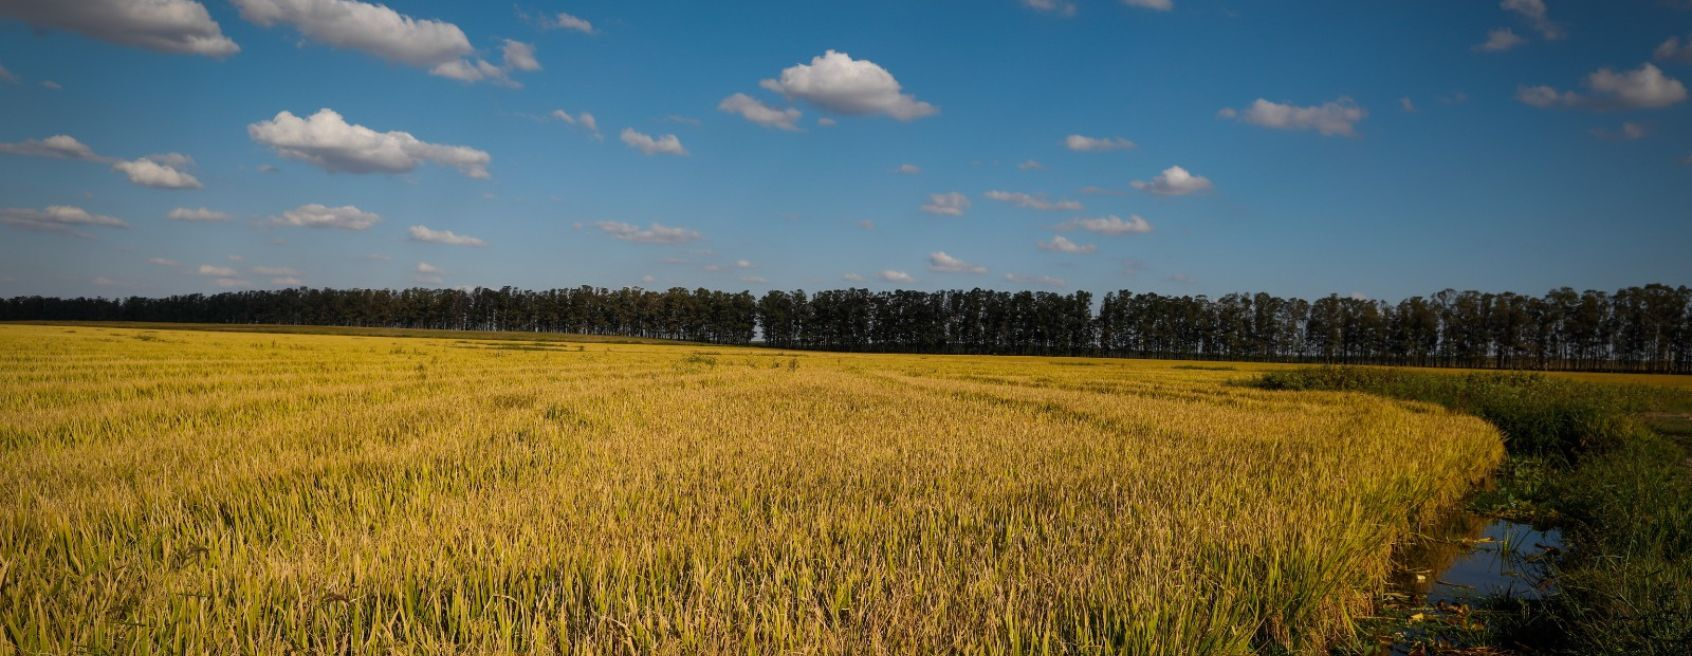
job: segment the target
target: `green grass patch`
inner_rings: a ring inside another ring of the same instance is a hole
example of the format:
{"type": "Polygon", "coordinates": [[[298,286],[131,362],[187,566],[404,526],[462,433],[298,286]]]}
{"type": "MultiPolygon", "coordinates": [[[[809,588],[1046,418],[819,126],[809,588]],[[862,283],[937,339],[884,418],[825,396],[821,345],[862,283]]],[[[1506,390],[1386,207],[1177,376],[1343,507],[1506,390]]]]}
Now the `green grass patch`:
{"type": "Polygon", "coordinates": [[[1683,407],[1691,402],[1685,392],[1645,385],[1592,383],[1534,373],[1481,373],[1455,374],[1358,367],[1320,367],[1271,372],[1261,377],[1257,384],[1268,389],[1295,390],[1358,391],[1394,398],[1433,403],[1481,417],[1497,426],[1506,436],[1506,445],[1514,455],[1558,455],[1571,458],[1583,453],[1615,447],[1641,430],[1636,414],[1667,407],[1683,407]]]}
{"type": "Polygon", "coordinates": [[[1630,384],[1604,384],[1518,373],[1442,374],[1377,368],[1325,367],[1272,372],[1256,381],[1263,388],[1287,390],[1353,391],[1437,404],[1487,419],[1503,432],[1512,457],[1499,472],[1494,488],[1478,493],[1474,501],[1479,510],[1504,517],[1561,527],[1569,548],[1547,568],[1557,592],[1537,602],[1494,600],[1493,639],[1497,645],[1525,648],[1536,652],[1582,654],[1692,654],[1692,463],[1682,441],[1692,425],[1684,410],[1690,405],[1685,391],[1630,384]]]}

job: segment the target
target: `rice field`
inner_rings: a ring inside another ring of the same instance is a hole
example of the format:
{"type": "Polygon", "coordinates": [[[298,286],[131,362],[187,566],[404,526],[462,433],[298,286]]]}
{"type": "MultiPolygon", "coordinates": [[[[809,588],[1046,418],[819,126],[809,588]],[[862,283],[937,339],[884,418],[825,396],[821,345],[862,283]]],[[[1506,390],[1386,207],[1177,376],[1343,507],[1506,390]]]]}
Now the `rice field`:
{"type": "Polygon", "coordinates": [[[661,654],[1176,654],[1319,653],[1363,615],[1388,578],[1392,545],[1459,499],[1505,456],[1498,433],[1482,421],[1429,406],[1343,393],[1272,393],[1232,383],[1252,376],[1251,366],[1080,359],[819,354],[677,345],[183,331],[0,324],[0,653],[661,654]]]}

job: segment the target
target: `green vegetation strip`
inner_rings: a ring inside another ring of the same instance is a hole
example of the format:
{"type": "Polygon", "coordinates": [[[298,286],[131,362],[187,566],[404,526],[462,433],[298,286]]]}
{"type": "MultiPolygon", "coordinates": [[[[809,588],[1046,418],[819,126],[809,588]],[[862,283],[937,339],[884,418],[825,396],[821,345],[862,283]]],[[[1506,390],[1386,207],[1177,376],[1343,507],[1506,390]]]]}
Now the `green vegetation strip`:
{"type": "Polygon", "coordinates": [[[1538,601],[1493,600],[1493,618],[1484,638],[1494,646],[1553,653],[1588,654],[1692,654],[1692,464],[1684,447],[1692,398],[1681,391],[1637,385],[1612,385],[1553,378],[1535,374],[1446,374],[1357,367],[1322,367],[1275,372],[1264,375],[1257,384],[1267,389],[1353,391],[1441,405],[1491,421],[1504,433],[1511,456],[1499,475],[1499,485],[1476,499],[1477,510],[1514,520],[1555,525],[1563,530],[1569,549],[1548,566],[1557,593],[1538,601]]]}

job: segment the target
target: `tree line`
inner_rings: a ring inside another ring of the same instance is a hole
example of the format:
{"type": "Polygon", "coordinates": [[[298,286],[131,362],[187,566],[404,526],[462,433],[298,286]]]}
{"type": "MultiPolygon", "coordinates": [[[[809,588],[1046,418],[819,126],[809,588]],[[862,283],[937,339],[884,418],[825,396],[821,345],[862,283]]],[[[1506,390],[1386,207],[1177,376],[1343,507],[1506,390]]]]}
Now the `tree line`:
{"type": "Polygon", "coordinates": [[[1541,296],[1449,290],[1392,302],[1332,295],[1314,300],[1237,292],[1218,297],[1113,291],[1095,303],[1092,293],[1014,292],[978,289],[933,291],[845,289],[814,292],[773,290],[763,295],[702,289],[579,288],[536,291],[517,289],[291,289],[127,298],[16,297],[0,301],[0,320],[66,320],[278,324],[574,333],[672,339],[727,344],[763,343],[784,348],[854,351],[975,354],[1066,355],[1389,364],[1486,368],[1597,370],[1692,373],[1692,288],[1652,284],[1609,292],[1560,288],[1541,296]]]}

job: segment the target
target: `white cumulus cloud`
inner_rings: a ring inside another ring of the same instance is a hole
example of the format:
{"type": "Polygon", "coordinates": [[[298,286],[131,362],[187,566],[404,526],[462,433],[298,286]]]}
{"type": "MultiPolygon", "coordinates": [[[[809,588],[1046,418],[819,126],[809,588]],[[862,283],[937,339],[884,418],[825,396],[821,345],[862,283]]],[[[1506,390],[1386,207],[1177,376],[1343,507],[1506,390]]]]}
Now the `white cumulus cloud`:
{"type": "Polygon", "coordinates": [[[431,74],[467,82],[488,81],[507,86],[520,86],[508,77],[510,70],[540,70],[531,46],[506,40],[503,50],[506,66],[500,67],[474,55],[475,50],[461,28],[451,22],[407,16],[385,5],[349,0],[232,0],[247,21],[265,27],[289,24],[306,39],[332,47],[359,51],[388,61],[428,70],[431,74]]]}
{"type": "Polygon", "coordinates": [[[130,181],[136,184],[149,187],[171,189],[197,189],[203,186],[193,175],[149,158],[143,158],[132,161],[121,161],[114,164],[112,168],[127,175],[130,181]]]}
{"type": "Polygon", "coordinates": [[[1208,178],[1194,175],[1181,166],[1172,166],[1148,181],[1135,180],[1130,184],[1133,188],[1157,195],[1178,196],[1204,192],[1213,189],[1213,184],[1208,178]]]}
{"type": "Polygon", "coordinates": [[[1601,107],[1625,109],[1653,109],[1666,107],[1684,101],[1687,97],[1686,87],[1679,81],[1668,77],[1654,65],[1646,63],[1636,70],[1617,73],[1605,68],[1590,74],[1585,82],[1601,107]]]}
{"type": "Polygon", "coordinates": [[[462,30],[455,24],[438,20],[418,19],[404,15],[384,5],[345,0],[232,0],[247,21],[267,28],[282,24],[293,26],[306,39],[334,47],[356,50],[390,61],[425,68],[441,65],[472,53],[473,48],[462,30]]]}
{"type": "Polygon", "coordinates": [[[876,277],[885,282],[900,284],[908,284],[915,283],[916,279],[907,273],[902,271],[888,269],[877,272],[876,277]]]}
{"type": "Polygon", "coordinates": [[[88,146],[68,135],[61,134],[39,140],[31,139],[19,142],[0,143],[0,154],[61,159],[73,159],[110,164],[114,170],[123,173],[134,183],[155,188],[194,189],[203,186],[194,176],[182,170],[193,163],[192,157],[178,153],[167,153],[151,155],[134,160],[127,160],[99,155],[88,146]]]}
{"type": "Polygon", "coordinates": [[[378,214],[361,210],[355,206],[350,205],[334,207],[313,203],[289,210],[271,221],[277,225],[314,228],[330,228],[352,230],[365,230],[379,222],[381,218],[378,214]]]}
{"type": "Polygon", "coordinates": [[[1284,103],[1276,103],[1260,98],[1244,109],[1225,108],[1218,113],[1221,117],[1241,120],[1247,123],[1273,129],[1304,131],[1313,130],[1325,136],[1355,136],[1355,125],[1367,116],[1367,112],[1350,98],[1343,97],[1336,100],[1315,106],[1300,106],[1284,103]]]}
{"type": "Polygon", "coordinates": [[[220,58],[237,53],[240,49],[233,41],[223,35],[220,27],[210,16],[204,5],[194,0],[0,0],[0,16],[20,20],[40,29],[59,29],[77,32],[95,39],[162,52],[203,55],[220,58]]]}
{"type": "Polygon", "coordinates": [[[650,135],[639,132],[631,128],[625,128],[620,134],[620,140],[628,146],[648,155],[658,154],[680,156],[684,156],[689,153],[682,144],[677,136],[673,134],[666,134],[656,138],[650,135]]]}
{"type": "Polygon", "coordinates": [[[749,121],[760,125],[790,131],[798,131],[796,123],[801,117],[802,113],[794,108],[778,109],[771,107],[756,99],[743,93],[736,93],[719,102],[718,110],[726,113],[737,114],[749,121]]]}
{"type": "Polygon", "coordinates": [[[1572,91],[1562,91],[1547,85],[1519,87],[1516,96],[1520,102],[1540,108],[1563,107],[1597,110],[1620,110],[1661,109],[1687,100],[1687,88],[1679,81],[1666,75],[1652,63],[1644,63],[1637,70],[1618,72],[1604,68],[1589,74],[1584,82],[1589,93],[1583,94],[1572,91]]]}
{"type": "Polygon", "coordinates": [[[900,83],[884,68],[868,60],[854,60],[849,54],[831,49],[813,59],[810,64],[798,64],[783,70],[778,79],[766,79],[760,83],[762,87],[792,98],[798,98],[835,112],[854,115],[884,115],[903,121],[909,121],[936,114],[939,108],[903,92],[900,83]]]}
{"type": "Polygon", "coordinates": [[[379,132],[361,125],[350,124],[337,112],[324,108],[304,119],[286,111],[279,112],[273,119],[249,124],[247,133],[255,141],[271,147],[281,156],[304,161],[333,172],[366,173],[407,173],[426,162],[454,167],[471,178],[489,178],[488,166],[492,158],[487,152],[464,146],[434,144],[422,141],[404,131],[379,132]]]}
{"type": "Polygon", "coordinates": [[[479,247],[487,245],[485,241],[479,238],[466,235],[460,235],[449,230],[434,230],[422,225],[415,225],[409,227],[409,235],[412,240],[446,245],[479,247]]]}

